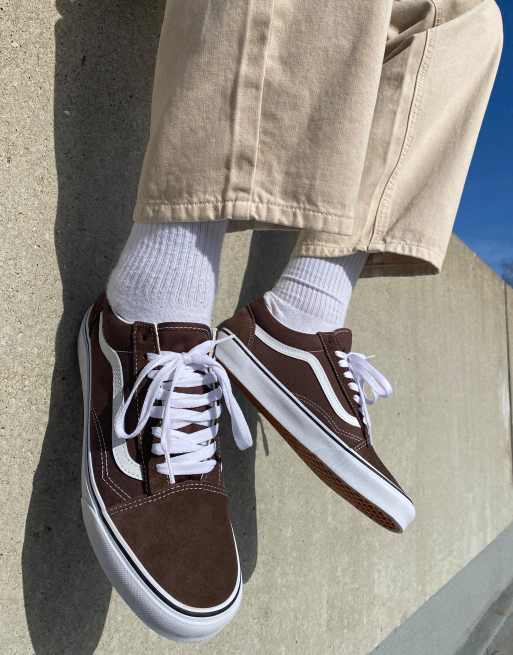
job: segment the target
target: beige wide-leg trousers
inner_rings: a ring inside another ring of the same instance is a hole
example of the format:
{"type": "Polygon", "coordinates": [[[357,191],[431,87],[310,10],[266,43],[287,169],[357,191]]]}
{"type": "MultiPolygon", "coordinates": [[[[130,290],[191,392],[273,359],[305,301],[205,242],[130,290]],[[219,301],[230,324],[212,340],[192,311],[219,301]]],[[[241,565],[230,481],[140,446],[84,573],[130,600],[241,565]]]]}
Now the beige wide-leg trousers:
{"type": "Polygon", "coordinates": [[[434,273],[441,269],[468,168],[496,73],[502,45],[502,21],[494,0],[168,0],[161,37],[155,79],[150,136],[140,181],[134,218],[138,222],[200,221],[230,219],[229,229],[261,228],[300,229],[296,254],[315,256],[338,256],[361,250],[369,253],[365,275],[434,273]]]}

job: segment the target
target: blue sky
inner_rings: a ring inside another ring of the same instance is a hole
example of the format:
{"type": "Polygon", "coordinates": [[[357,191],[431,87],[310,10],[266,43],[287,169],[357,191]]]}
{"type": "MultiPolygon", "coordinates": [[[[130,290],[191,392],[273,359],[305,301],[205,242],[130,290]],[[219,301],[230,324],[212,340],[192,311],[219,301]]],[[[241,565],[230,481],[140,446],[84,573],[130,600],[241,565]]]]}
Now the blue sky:
{"type": "Polygon", "coordinates": [[[502,262],[507,259],[513,260],[513,4],[512,0],[497,0],[503,15],[505,38],[504,50],[496,82],[481,131],[454,228],[456,233],[483,259],[500,274],[502,262]]]}

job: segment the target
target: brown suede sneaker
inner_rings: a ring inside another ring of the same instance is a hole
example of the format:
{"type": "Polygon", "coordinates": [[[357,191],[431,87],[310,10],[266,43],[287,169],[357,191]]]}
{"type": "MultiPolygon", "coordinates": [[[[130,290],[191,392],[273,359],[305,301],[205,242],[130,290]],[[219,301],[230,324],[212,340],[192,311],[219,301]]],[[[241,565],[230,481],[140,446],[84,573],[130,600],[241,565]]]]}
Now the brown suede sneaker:
{"type": "Polygon", "coordinates": [[[83,517],[92,546],[108,578],[138,616],[160,634],[175,640],[196,640],[209,638],[230,621],[240,605],[242,586],[238,554],[228,513],[228,501],[223,484],[218,431],[221,408],[229,408],[237,444],[242,448],[251,445],[249,430],[233,397],[227,374],[211,354],[215,345],[209,328],[205,325],[177,323],[127,323],[115,315],[103,296],[87,313],[81,327],[78,346],[84,398],[84,434],[82,480],[82,503],[83,517]]]}
{"type": "Polygon", "coordinates": [[[414,518],[415,510],[411,501],[377,455],[371,444],[371,428],[367,405],[380,397],[387,397],[392,391],[389,382],[361,354],[351,352],[352,335],[349,329],[340,329],[330,333],[304,334],[286,328],[271,315],[264,300],[260,298],[220,325],[218,332],[219,342],[215,355],[249,399],[262,412],[305,462],[325,483],[369,517],[391,531],[402,532],[414,518]],[[364,386],[374,392],[370,398],[365,394],[364,386]]]}

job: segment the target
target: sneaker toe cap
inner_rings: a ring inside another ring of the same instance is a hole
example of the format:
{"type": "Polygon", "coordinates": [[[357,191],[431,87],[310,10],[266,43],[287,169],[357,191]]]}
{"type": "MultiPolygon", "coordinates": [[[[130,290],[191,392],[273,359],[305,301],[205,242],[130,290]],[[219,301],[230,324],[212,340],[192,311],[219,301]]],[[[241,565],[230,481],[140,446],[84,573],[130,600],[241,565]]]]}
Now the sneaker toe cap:
{"type": "Polygon", "coordinates": [[[239,581],[239,567],[236,547],[228,515],[227,498],[221,491],[200,489],[189,483],[160,494],[155,498],[144,499],[123,510],[111,512],[111,517],[120,533],[136,557],[137,563],[164,592],[180,603],[191,609],[206,610],[227,604],[234,595],[239,581]]]}

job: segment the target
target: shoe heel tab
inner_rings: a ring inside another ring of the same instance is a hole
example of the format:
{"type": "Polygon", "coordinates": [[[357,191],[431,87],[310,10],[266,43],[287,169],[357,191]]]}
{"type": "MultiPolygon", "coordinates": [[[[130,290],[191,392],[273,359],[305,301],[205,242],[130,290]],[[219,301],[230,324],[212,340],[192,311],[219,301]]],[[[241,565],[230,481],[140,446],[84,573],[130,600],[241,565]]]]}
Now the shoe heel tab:
{"type": "Polygon", "coordinates": [[[225,328],[236,335],[246,346],[254,336],[255,330],[255,319],[250,306],[245,306],[238,311],[230,318],[224,321],[218,326],[218,330],[225,328]]]}
{"type": "Polygon", "coordinates": [[[105,308],[109,307],[105,292],[104,294],[103,292],[97,299],[91,308],[89,319],[89,323],[92,327],[99,319],[100,314],[105,308]]]}

